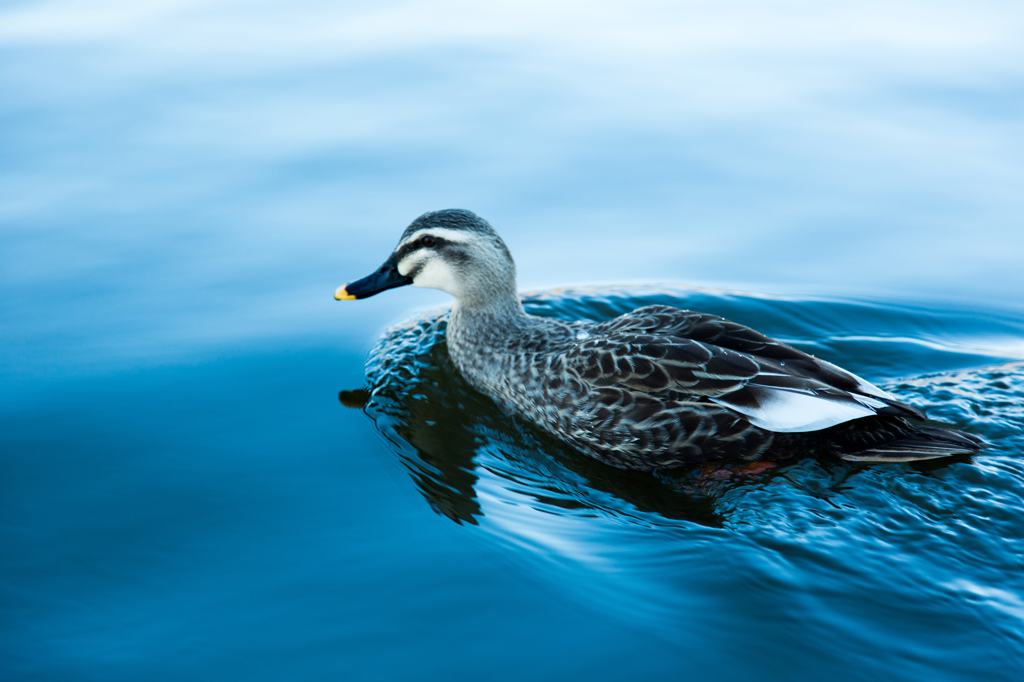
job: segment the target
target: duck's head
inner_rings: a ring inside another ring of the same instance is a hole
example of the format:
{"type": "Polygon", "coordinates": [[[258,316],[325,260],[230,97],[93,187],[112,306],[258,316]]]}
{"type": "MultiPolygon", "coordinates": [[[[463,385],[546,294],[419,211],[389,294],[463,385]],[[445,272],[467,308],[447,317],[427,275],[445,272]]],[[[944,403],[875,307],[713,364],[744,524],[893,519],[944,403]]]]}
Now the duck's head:
{"type": "Polygon", "coordinates": [[[407,227],[394,251],[377,271],[367,277],[341,286],[335,292],[335,300],[349,300],[366,298],[391,288],[407,285],[439,289],[453,295],[458,303],[464,305],[485,305],[508,296],[515,297],[515,267],[509,251],[499,236],[487,222],[471,212],[459,208],[425,213],[407,227]]]}

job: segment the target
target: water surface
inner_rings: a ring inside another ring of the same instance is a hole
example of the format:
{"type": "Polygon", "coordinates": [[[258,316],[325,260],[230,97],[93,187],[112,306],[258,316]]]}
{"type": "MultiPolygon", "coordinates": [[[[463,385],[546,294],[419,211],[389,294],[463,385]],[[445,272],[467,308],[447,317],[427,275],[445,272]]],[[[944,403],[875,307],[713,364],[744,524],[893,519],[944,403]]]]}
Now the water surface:
{"type": "Polygon", "coordinates": [[[727,680],[1018,679],[1024,668],[1022,330],[1024,14],[1013,2],[814,2],[465,4],[461,2],[299,3],[170,0],[153,3],[24,1],[0,7],[0,545],[0,677],[6,680],[351,679],[643,679],[679,675],[727,680]],[[331,301],[334,288],[379,266],[408,222],[426,210],[464,206],[490,219],[512,248],[532,313],[599,320],[652,301],[704,310],[753,326],[863,375],[943,421],[986,437],[992,445],[976,456],[920,464],[860,465],[798,461],[752,476],[697,467],[659,476],[619,473],[579,456],[470,391],[445,356],[442,294],[408,288],[352,304],[331,301]]]}

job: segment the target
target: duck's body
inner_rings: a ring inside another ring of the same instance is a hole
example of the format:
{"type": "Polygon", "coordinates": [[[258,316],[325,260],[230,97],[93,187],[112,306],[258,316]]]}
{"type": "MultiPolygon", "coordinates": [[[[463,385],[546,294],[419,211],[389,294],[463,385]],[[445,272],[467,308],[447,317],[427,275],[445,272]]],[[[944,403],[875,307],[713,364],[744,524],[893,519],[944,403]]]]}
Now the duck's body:
{"type": "Polygon", "coordinates": [[[514,264],[503,242],[486,222],[467,211],[453,210],[424,214],[407,228],[395,252],[376,274],[340,288],[335,298],[364,298],[391,287],[412,284],[442,289],[456,296],[446,335],[452,362],[470,384],[509,411],[518,414],[586,454],[619,468],[649,470],[714,459],[781,459],[798,455],[838,456],[847,459],[897,461],[934,458],[978,450],[982,441],[958,431],[912,423],[925,418],[920,412],[852,374],[748,328],[714,316],[663,306],[648,306],[602,323],[562,321],[527,315],[516,293],[514,264]]]}

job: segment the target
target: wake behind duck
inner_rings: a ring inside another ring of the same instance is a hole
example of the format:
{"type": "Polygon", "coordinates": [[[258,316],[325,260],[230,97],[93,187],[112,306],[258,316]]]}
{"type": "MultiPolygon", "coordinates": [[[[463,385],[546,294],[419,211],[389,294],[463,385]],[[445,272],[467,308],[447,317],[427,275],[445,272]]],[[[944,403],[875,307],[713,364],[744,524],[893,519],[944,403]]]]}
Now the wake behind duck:
{"type": "Polygon", "coordinates": [[[716,316],[664,306],[646,306],[604,322],[554,320],[526,314],[517,293],[514,262],[504,242],[487,222],[469,211],[453,209],[424,214],[407,227],[393,253],[373,275],[337,288],[337,300],[366,298],[387,289],[409,284],[448,291],[455,299],[446,332],[451,361],[469,383],[511,413],[518,414],[591,457],[623,469],[650,470],[709,460],[772,460],[811,455],[866,461],[910,461],[971,453],[982,447],[981,439],[952,429],[922,424],[924,414],[855,375],[741,325],[716,316]]]}

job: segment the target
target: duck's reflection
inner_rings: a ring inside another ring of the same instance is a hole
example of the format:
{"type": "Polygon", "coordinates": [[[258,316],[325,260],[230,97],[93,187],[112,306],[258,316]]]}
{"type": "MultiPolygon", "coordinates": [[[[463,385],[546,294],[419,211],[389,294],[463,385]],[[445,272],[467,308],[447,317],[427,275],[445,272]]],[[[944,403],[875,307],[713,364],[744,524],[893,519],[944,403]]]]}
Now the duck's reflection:
{"type": "Polygon", "coordinates": [[[424,318],[386,334],[368,363],[369,388],[341,391],[339,401],[348,408],[362,408],[391,443],[414,482],[434,510],[456,522],[475,524],[484,514],[477,485],[485,475],[491,496],[494,492],[492,482],[498,482],[502,501],[526,500],[537,510],[558,514],[617,513],[649,515],[719,527],[724,521],[715,508],[714,492],[734,474],[708,476],[702,466],[674,471],[670,476],[614,469],[576,452],[528,424],[500,412],[492,402],[469,387],[450,363],[443,337],[444,317],[424,318]]]}
{"type": "Polygon", "coordinates": [[[409,391],[398,395],[394,394],[387,383],[372,392],[365,389],[341,392],[338,399],[347,407],[363,409],[392,444],[409,474],[432,508],[437,512],[458,523],[474,523],[481,514],[474,487],[478,478],[474,471],[473,458],[478,439],[465,427],[465,420],[458,410],[442,406],[443,398],[437,394],[437,385],[421,384],[403,387],[409,391]]]}

